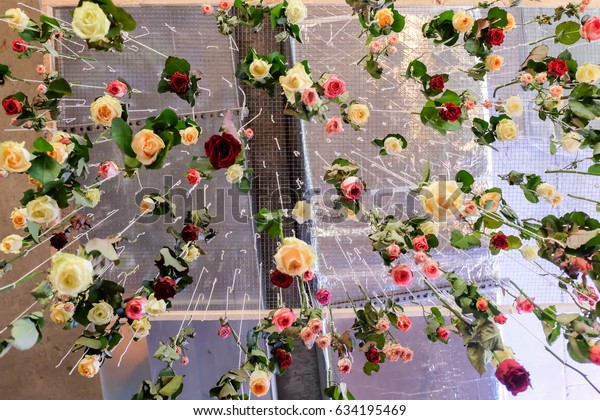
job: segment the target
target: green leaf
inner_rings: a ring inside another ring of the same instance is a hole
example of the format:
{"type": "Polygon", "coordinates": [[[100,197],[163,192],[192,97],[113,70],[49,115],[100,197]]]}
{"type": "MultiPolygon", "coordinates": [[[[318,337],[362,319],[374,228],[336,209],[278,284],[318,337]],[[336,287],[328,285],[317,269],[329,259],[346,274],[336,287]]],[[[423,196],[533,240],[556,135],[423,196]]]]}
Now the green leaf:
{"type": "Polygon", "coordinates": [[[478,236],[474,234],[468,235],[464,235],[461,231],[457,230],[453,230],[451,234],[451,245],[456,248],[466,250],[476,247],[479,247],[481,244],[480,240],[478,236]]]}
{"type": "Polygon", "coordinates": [[[27,229],[32,238],[35,242],[39,242],[40,230],[40,225],[36,223],[29,220],[27,222],[27,229]]]}
{"type": "Polygon", "coordinates": [[[556,27],[555,34],[555,42],[557,42],[566,45],[571,45],[575,43],[581,39],[580,29],[581,25],[577,22],[572,21],[568,21],[560,24],[556,27]]]}
{"type": "Polygon", "coordinates": [[[168,397],[172,397],[183,385],[183,376],[179,375],[176,375],[163,387],[159,390],[159,394],[168,397]]]}
{"type": "Polygon", "coordinates": [[[111,130],[112,134],[112,138],[122,152],[127,156],[131,158],[135,158],[136,156],[135,152],[132,150],[131,146],[133,134],[131,127],[124,120],[120,118],[115,118],[112,122],[111,130]]]}
{"type": "Polygon", "coordinates": [[[47,141],[44,138],[40,137],[35,140],[33,144],[34,148],[39,151],[44,153],[48,152],[52,152],[55,148],[47,141]]]}
{"type": "Polygon", "coordinates": [[[59,175],[62,167],[56,160],[49,156],[45,154],[38,156],[31,161],[31,166],[28,173],[32,178],[38,181],[44,185],[56,179],[59,175]]]}
{"type": "Polygon", "coordinates": [[[74,345],[78,345],[83,347],[87,347],[95,350],[99,350],[103,347],[101,341],[93,338],[87,337],[79,337],[76,341],[75,339],[74,345]]]}
{"type": "Polygon", "coordinates": [[[485,361],[484,356],[485,351],[482,345],[478,343],[469,343],[467,347],[467,355],[472,365],[475,369],[481,375],[485,374],[486,369],[486,365],[485,361]]]}
{"type": "Polygon", "coordinates": [[[468,172],[464,170],[460,170],[456,175],[455,178],[456,182],[460,183],[461,185],[461,189],[464,193],[468,193],[471,191],[471,187],[475,181],[473,176],[468,172]]]}

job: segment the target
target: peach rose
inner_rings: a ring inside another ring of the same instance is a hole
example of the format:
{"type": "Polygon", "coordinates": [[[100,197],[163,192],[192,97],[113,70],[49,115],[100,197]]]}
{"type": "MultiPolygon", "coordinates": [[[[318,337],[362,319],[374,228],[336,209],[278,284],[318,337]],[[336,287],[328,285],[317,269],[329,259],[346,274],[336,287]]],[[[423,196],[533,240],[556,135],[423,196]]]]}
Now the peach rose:
{"type": "Polygon", "coordinates": [[[396,343],[392,344],[388,343],[384,345],[382,350],[386,356],[386,361],[395,362],[401,359],[404,353],[404,349],[401,345],[396,343]]]}
{"type": "Polygon", "coordinates": [[[322,334],[317,337],[316,341],[315,341],[317,346],[321,349],[325,349],[329,347],[331,343],[331,336],[327,334],[322,334]]]}
{"type": "Polygon", "coordinates": [[[486,58],[484,62],[486,69],[491,72],[495,72],[499,70],[503,65],[504,63],[504,59],[503,57],[496,54],[491,54],[486,57],[486,58]]]}
{"type": "Polygon", "coordinates": [[[390,326],[390,322],[388,318],[386,317],[379,319],[377,323],[376,328],[380,333],[389,330],[390,326]]]}
{"type": "Polygon", "coordinates": [[[155,162],[159,153],[165,146],[163,140],[151,130],[147,129],[143,129],[134,135],[131,146],[133,151],[136,153],[136,159],[145,165],[149,165],[155,162]]]}
{"type": "Polygon", "coordinates": [[[100,366],[99,355],[86,355],[79,363],[77,369],[80,374],[81,375],[87,378],[92,378],[99,372],[100,366]]]}
{"type": "Polygon", "coordinates": [[[425,262],[429,259],[427,255],[423,252],[416,252],[414,256],[414,261],[417,265],[421,264],[425,262]]]}
{"type": "Polygon", "coordinates": [[[249,381],[250,390],[254,396],[259,397],[265,396],[269,392],[270,386],[270,374],[262,370],[254,370],[250,376],[249,381]]]}
{"type": "Polygon", "coordinates": [[[314,338],[314,334],[309,327],[303,327],[300,332],[300,336],[305,343],[307,343],[311,342],[314,338]]]}
{"type": "Polygon", "coordinates": [[[454,181],[436,181],[421,189],[419,198],[426,213],[430,214],[436,219],[454,218],[461,213],[463,205],[464,196],[458,184],[454,181]]]}
{"type": "Polygon", "coordinates": [[[31,166],[30,161],[32,157],[25,147],[23,142],[19,143],[12,141],[7,141],[0,144],[0,168],[10,173],[21,173],[27,171],[31,166]]]}
{"type": "Polygon", "coordinates": [[[11,220],[12,224],[15,229],[22,229],[26,226],[27,222],[27,212],[26,208],[18,208],[20,209],[16,209],[11,212],[11,220]]]}
{"type": "Polygon", "coordinates": [[[296,321],[296,316],[292,310],[288,308],[281,308],[277,310],[273,316],[272,321],[273,325],[275,325],[280,332],[289,327],[296,321]]]}
{"type": "Polygon", "coordinates": [[[191,127],[184,128],[186,129],[180,131],[181,139],[182,144],[189,146],[197,143],[199,135],[199,131],[195,126],[191,126],[191,127]]]}
{"type": "Polygon", "coordinates": [[[392,245],[388,246],[387,251],[389,258],[393,260],[394,259],[398,258],[401,254],[401,250],[399,246],[396,244],[390,244],[392,245]]]}
{"type": "Polygon", "coordinates": [[[321,332],[322,330],[322,324],[321,320],[317,319],[311,319],[308,324],[308,327],[313,334],[317,334],[321,332]]]}
{"type": "Polygon", "coordinates": [[[380,28],[384,28],[388,26],[393,24],[394,20],[393,11],[387,8],[384,8],[378,11],[377,11],[375,15],[375,19],[377,23],[380,28]]]}
{"type": "Polygon", "coordinates": [[[294,276],[301,276],[313,266],[317,258],[316,254],[312,247],[302,240],[292,237],[284,238],[277,252],[274,257],[277,267],[283,273],[294,276]]]}
{"type": "Polygon", "coordinates": [[[506,32],[510,31],[515,28],[516,24],[515,18],[514,17],[511,13],[507,13],[507,20],[508,22],[504,29],[505,33],[506,32]]]}
{"type": "Polygon", "coordinates": [[[458,10],[454,15],[452,19],[453,28],[462,33],[469,31],[473,26],[475,21],[474,17],[470,14],[462,10],[458,10]]]}
{"type": "Polygon", "coordinates": [[[90,113],[92,120],[96,123],[109,128],[112,124],[113,119],[122,117],[122,103],[116,98],[107,94],[95,100],[90,107],[90,113]]]}

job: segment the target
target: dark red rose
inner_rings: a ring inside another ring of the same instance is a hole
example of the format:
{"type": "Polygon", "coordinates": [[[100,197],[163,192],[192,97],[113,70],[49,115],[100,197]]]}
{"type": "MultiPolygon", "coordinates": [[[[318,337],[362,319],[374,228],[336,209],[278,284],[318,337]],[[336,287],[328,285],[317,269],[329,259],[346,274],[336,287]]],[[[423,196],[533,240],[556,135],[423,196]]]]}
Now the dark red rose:
{"type": "Polygon", "coordinates": [[[379,363],[381,358],[379,350],[375,347],[373,346],[372,345],[366,353],[366,357],[369,362],[375,363],[379,363]]]}
{"type": "Polygon", "coordinates": [[[170,86],[177,92],[184,92],[188,89],[189,79],[187,75],[180,72],[176,72],[170,77],[169,82],[170,86]]]}
{"type": "Polygon", "coordinates": [[[282,288],[287,288],[291,286],[293,282],[293,277],[280,271],[276,269],[275,270],[271,272],[270,279],[271,277],[271,282],[276,286],[282,288]]]}
{"type": "Polygon", "coordinates": [[[443,105],[439,112],[439,116],[447,121],[454,122],[460,118],[461,114],[461,108],[453,103],[449,102],[443,105]]]}
{"type": "Polygon", "coordinates": [[[493,236],[491,240],[491,245],[496,248],[502,250],[503,250],[507,249],[509,245],[507,237],[503,233],[499,233],[493,236]]]}
{"type": "Polygon", "coordinates": [[[445,342],[447,342],[449,338],[449,334],[448,330],[444,327],[440,326],[436,331],[436,333],[439,339],[445,342]]]}
{"type": "Polygon", "coordinates": [[[164,277],[155,281],[153,285],[154,294],[156,299],[158,300],[171,298],[175,296],[177,292],[175,280],[169,277],[164,277]]]}
{"type": "Polygon", "coordinates": [[[438,76],[434,76],[430,79],[429,84],[431,89],[440,91],[444,90],[445,86],[444,77],[441,75],[436,75],[438,76]]]}
{"type": "Polygon", "coordinates": [[[548,74],[558,77],[561,77],[565,75],[568,71],[568,67],[566,61],[561,59],[555,59],[551,61],[550,61],[548,65],[548,74]]]}
{"type": "Polygon", "coordinates": [[[285,369],[289,368],[292,364],[292,355],[288,352],[280,348],[277,348],[274,353],[275,359],[281,369],[285,369]]]}
{"type": "Polygon", "coordinates": [[[181,234],[182,239],[186,242],[190,242],[198,240],[200,229],[197,227],[192,223],[187,223],[183,228],[181,234]]]}
{"type": "Polygon", "coordinates": [[[77,214],[70,219],[70,223],[71,227],[72,228],[77,231],[81,230],[85,228],[91,228],[91,224],[89,218],[86,216],[81,215],[77,214]]]}
{"type": "Polygon", "coordinates": [[[57,250],[60,250],[66,246],[68,242],[68,238],[66,234],[63,232],[59,232],[55,234],[50,238],[50,245],[57,250]]]}
{"type": "Polygon", "coordinates": [[[504,42],[505,34],[503,30],[499,28],[494,28],[490,30],[489,30],[486,35],[486,42],[491,45],[494,46],[498,46],[502,44],[504,42]]]}
{"type": "Polygon", "coordinates": [[[7,115],[13,115],[20,114],[22,110],[22,104],[17,100],[13,98],[7,98],[3,100],[2,105],[7,115]]]}
{"type": "Polygon", "coordinates": [[[498,324],[502,325],[506,323],[507,321],[507,319],[505,315],[503,314],[499,314],[494,317],[494,321],[498,324]]]}
{"type": "Polygon", "coordinates": [[[495,374],[498,380],[514,395],[515,395],[526,390],[530,384],[529,372],[527,372],[523,366],[513,359],[506,359],[499,364],[495,374]]]}
{"type": "Polygon", "coordinates": [[[27,50],[28,46],[27,42],[22,39],[19,38],[12,41],[12,50],[17,53],[23,53],[27,50]]]}
{"type": "Polygon", "coordinates": [[[234,164],[241,151],[241,145],[239,141],[229,133],[224,133],[221,135],[212,135],[209,140],[205,144],[205,152],[210,161],[212,166],[216,169],[228,168],[234,164]]]}

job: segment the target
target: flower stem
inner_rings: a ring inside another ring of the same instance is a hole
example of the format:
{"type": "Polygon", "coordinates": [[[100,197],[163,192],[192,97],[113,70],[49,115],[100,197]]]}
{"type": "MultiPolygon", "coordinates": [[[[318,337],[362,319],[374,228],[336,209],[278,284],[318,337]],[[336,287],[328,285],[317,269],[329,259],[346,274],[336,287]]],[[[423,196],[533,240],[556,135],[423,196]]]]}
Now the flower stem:
{"type": "Polygon", "coordinates": [[[44,274],[47,272],[44,270],[36,272],[35,272],[14,282],[4,286],[0,288],[0,293],[4,293],[6,291],[15,289],[17,286],[30,280],[42,274],[44,274]]]}
{"type": "Polygon", "coordinates": [[[513,80],[513,81],[506,83],[497,87],[496,88],[493,93],[493,97],[495,97],[498,90],[502,89],[502,88],[506,87],[519,83],[519,80],[513,80]]]}
{"type": "Polygon", "coordinates": [[[567,362],[561,358],[555,353],[547,346],[545,346],[545,350],[547,351],[566,367],[570,368],[584,378],[593,389],[599,394],[600,394],[600,389],[591,382],[587,375],[567,362]]]}
{"type": "Polygon", "coordinates": [[[229,324],[228,324],[230,328],[235,341],[239,349],[242,351],[247,355],[248,355],[248,352],[247,351],[241,343],[239,337],[235,331],[235,329],[229,324]]]}
{"type": "Polygon", "coordinates": [[[561,173],[578,174],[583,175],[600,176],[600,174],[598,174],[587,172],[581,171],[561,170],[555,170],[553,171],[546,171],[544,172],[548,174],[561,173]]]}
{"type": "Polygon", "coordinates": [[[463,314],[458,311],[449,304],[426,278],[424,278],[424,282],[427,287],[429,288],[442,304],[445,307],[462,321],[470,324],[470,321],[463,316],[463,314]]]}
{"type": "Polygon", "coordinates": [[[530,43],[527,45],[534,45],[539,43],[550,39],[554,39],[555,37],[556,36],[552,35],[530,43]]]}
{"type": "Polygon", "coordinates": [[[593,200],[588,198],[578,196],[570,194],[567,194],[567,196],[572,198],[588,202],[596,204],[600,204],[600,201],[593,200]]]}

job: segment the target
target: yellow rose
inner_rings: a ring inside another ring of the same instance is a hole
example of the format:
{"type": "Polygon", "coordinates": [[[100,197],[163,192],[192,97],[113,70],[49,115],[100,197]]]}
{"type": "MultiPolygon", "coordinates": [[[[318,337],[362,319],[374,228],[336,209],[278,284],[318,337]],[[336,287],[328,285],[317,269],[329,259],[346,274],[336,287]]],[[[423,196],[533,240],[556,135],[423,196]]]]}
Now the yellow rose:
{"type": "Polygon", "coordinates": [[[142,164],[147,165],[154,163],[159,153],[165,146],[163,140],[151,130],[147,129],[143,129],[134,135],[131,146],[136,155],[137,160],[141,162],[142,164]]]}
{"type": "Polygon", "coordinates": [[[301,0],[289,0],[287,6],[285,10],[285,15],[288,21],[293,24],[297,24],[304,20],[307,16],[307,8],[301,0]]]}
{"type": "Polygon", "coordinates": [[[516,139],[518,135],[518,126],[510,119],[502,119],[497,125],[495,131],[496,136],[498,140],[503,141],[511,141],[516,139]]]}
{"type": "Polygon", "coordinates": [[[29,202],[26,206],[27,216],[29,220],[39,224],[48,224],[56,220],[60,215],[60,210],[56,201],[52,198],[48,196],[43,196],[29,202]]]}
{"type": "Polygon", "coordinates": [[[291,212],[292,216],[297,223],[302,224],[306,221],[311,219],[312,209],[311,204],[305,201],[298,201],[291,212]]]}
{"type": "Polygon", "coordinates": [[[74,148],[74,143],[69,144],[65,144],[58,142],[50,142],[54,150],[46,153],[51,157],[57,161],[61,165],[66,161],[69,155],[74,148]]]}
{"type": "Polygon", "coordinates": [[[239,182],[242,178],[244,174],[244,167],[238,164],[234,164],[227,169],[226,177],[227,181],[231,183],[235,183],[239,182]]]}
{"type": "Polygon", "coordinates": [[[184,253],[183,258],[186,262],[190,263],[194,261],[201,255],[200,251],[198,247],[192,244],[185,248],[185,255],[184,253]]]}
{"type": "Polygon", "coordinates": [[[312,247],[302,240],[292,237],[284,238],[277,252],[274,257],[277,267],[277,269],[286,274],[293,276],[301,276],[313,266],[317,259],[316,254],[312,247]]]}
{"type": "Polygon", "coordinates": [[[370,114],[370,112],[367,105],[355,103],[349,106],[347,110],[347,115],[350,122],[360,127],[361,127],[367,124],[370,114]]]}
{"type": "Polygon", "coordinates": [[[90,207],[92,208],[96,207],[100,200],[102,192],[97,188],[93,188],[85,191],[85,196],[91,203],[90,207]]]}
{"type": "Polygon", "coordinates": [[[98,124],[108,127],[112,126],[112,120],[116,118],[120,118],[122,114],[122,105],[118,98],[108,95],[104,95],[93,102],[90,107],[90,114],[93,121],[98,124]]]}
{"type": "Polygon", "coordinates": [[[565,134],[561,140],[561,146],[567,153],[572,154],[578,151],[581,145],[583,139],[582,136],[575,132],[570,132],[565,134]]]}
{"type": "Polygon", "coordinates": [[[538,255],[539,248],[536,246],[528,245],[524,245],[520,250],[521,255],[527,260],[532,261],[536,259],[538,255]]]}
{"type": "Polygon", "coordinates": [[[473,16],[469,14],[462,10],[458,10],[454,15],[452,19],[452,23],[454,28],[459,32],[465,32],[469,31],[473,27],[475,20],[473,16]]]}
{"type": "Polygon", "coordinates": [[[546,199],[549,199],[554,196],[557,194],[555,187],[547,183],[540,183],[536,188],[536,193],[537,195],[546,199]]]}
{"type": "Polygon", "coordinates": [[[30,20],[28,16],[19,8],[12,8],[7,10],[4,14],[5,18],[3,18],[7,21],[10,28],[18,32],[21,32],[25,30],[30,20]]]}
{"type": "Polygon", "coordinates": [[[72,296],[76,296],[89,288],[93,281],[93,267],[91,262],[86,259],[75,255],[62,252],[57,252],[52,258],[52,266],[49,275],[49,280],[53,287],[61,294],[72,296]]]}
{"type": "Polygon", "coordinates": [[[576,72],[576,80],[581,83],[586,83],[594,85],[600,80],[600,66],[594,64],[586,63],[578,68],[576,72]]]}
{"type": "Polygon", "coordinates": [[[401,153],[402,149],[402,144],[398,138],[394,137],[388,137],[384,142],[384,148],[387,154],[390,155],[397,155],[401,153]]]}
{"type": "Polygon", "coordinates": [[[50,318],[52,322],[58,325],[63,325],[71,319],[74,313],[74,306],[71,302],[66,303],[62,302],[55,302],[50,309],[50,318]]]}
{"type": "Polygon", "coordinates": [[[486,58],[484,62],[485,66],[488,71],[493,72],[497,71],[502,67],[504,63],[504,59],[502,56],[495,54],[491,54],[486,57],[486,58]]]}
{"type": "Polygon", "coordinates": [[[150,316],[157,316],[162,314],[166,312],[167,308],[166,307],[166,303],[163,299],[157,300],[153,294],[151,294],[148,299],[146,306],[146,313],[150,316]]]}
{"type": "Polygon", "coordinates": [[[0,250],[7,254],[19,254],[21,249],[23,245],[23,240],[24,238],[16,234],[12,234],[4,238],[0,244],[0,250]]]}
{"type": "Polygon", "coordinates": [[[506,32],[510,31],[515,28],[516,24],[514,16],[510,13],[507,13],[507,18],[508,22],[504,29],[505,33],[506,32]]]}
{"type": "Polygon", "coordinates": [[[80,361],[77,368],[78,372],[81,375],[88,378],[92,378],[99,372],[100,366],[99,355],[87,355],[80,361]]]}
{"type": "Polygon", "coordinates": [[[15,229],[21,229],[25,227],[27,222],[27,209],[25,208],[18,208],[20,209],[16,209],[11,212],[11,218],[12,224],[15,229]]]}
{"type": "Polygon", "coordinates": [[[433,221],[427,221],[422,223],[418,226],[421,231],[426,235],[433,235],[437,236],[439,232],[439,224],[433,221]]]}
{"type": "Polygon", "coordinates": [[[282,87],[289,103],[295,103],[295,95],[297,92],[301,92],[308,88],[312,87],[313,83],[312,79],[307,73],[305,68],[302,63],[296,63],[286,74],[285,76],[280,76],[279,82],[282,87]]]}
{"type": "Polygon", "coordinates": [[[110,22],[106,15],[99,5],[95,3],[84,1],[80,7],[76,8],[73,12],[72,28],[76,35],[83,39],[93,42],[99,41],[105,38],[110,28],[110,22]]]}
{"type": "Polygon", "coordinates": [[[181,140],[182,143],[187,146],[192,145],[197,143],[199,137],[199,133],[198,129],[194,126],[193,126],[183,129],[185,130],[180,130],[181,140]]]}
{"type": "Polygon", "coordinates": [[[129,330],[135,339],[140,339],[145,337],[150,334],[151,325],[147,317],[143,317],[142,319],[133,321],[129,328],[129,330]]]}
{"type": "Polygon", "coordinates": [[[249,67],[249,71],[253,78],[258,81],[262,82],[268,77],[270,76],[270,70],[272,65],[266,61],[261,59],[254,59],[252,63],[251,63],[249,67]]]}
{"type": "Polygon", "coordinates": [[[269,392],[270,386],[270,374],[262,370],[254,370],[250,376],[249,380],[250,392],[257,397],[261,397],[265,395],[269,392]]]}
{"type": "Polygon", "coordinates": [[[380,28],[384,28],[388,26],[393,24],[394,20],[393,14],[392,10],[388,9],[389,8],[385,8],[380,10],[375,14],[375,19],[377,23],[380,28]]]}
{"type": "Polygon", "coordinates": [[[489,212],[495,212],[498,210],[499,204],[502,198],[501,193],[497,192],[487,192],[489,193],[482,194],[479,200],[480,207],[489,212]],[[491,201],[491,205],[487,204],[491,201]]]}
{"type": "Polygon", "coordinates": [[[505,112],[509,117],[513,118],[522,116],[523,112],[523,103],[519,96],[510,96],[506,101],[504,107],[505,112]]]}
{"type": "Polygon", "coordinates": [[[151,212],[155,209],[155,205],[156,205],[154,201],[151,197],[144,197],[141,202],[140,205],[140,210],[145,213],[146,212],[151,212]]]}
{"type": "Polygon", "coordinates": [[[458,184],[454,181],[436,181],[422,188],[419,197],[421,203],[426,213],[431,215],[436,219],[443,220],[447,218],[451,219],[461,214],[464,196],[458,184]]]}
{"type": "Polygon", "coordinates": [[[8,141],[0,143],[0,168],[11,173],[21,173],[27,171],[31,166],[30,160],[33,158],[24,146],[24,142],[19,143],[12,141],[8,141]]]}
{"type": "Polygon", "coordinates": [[[95,325],[101,326],[109,324],[114,316],[113,306],[102,300],[97,303],[93,303],[93,307],[88,313],[87,317],[88,321],[95,325]]]}

